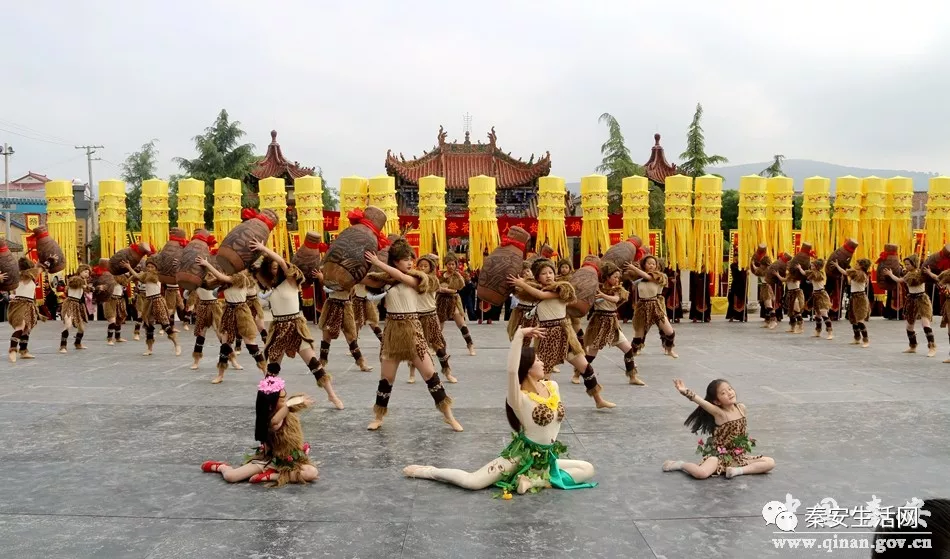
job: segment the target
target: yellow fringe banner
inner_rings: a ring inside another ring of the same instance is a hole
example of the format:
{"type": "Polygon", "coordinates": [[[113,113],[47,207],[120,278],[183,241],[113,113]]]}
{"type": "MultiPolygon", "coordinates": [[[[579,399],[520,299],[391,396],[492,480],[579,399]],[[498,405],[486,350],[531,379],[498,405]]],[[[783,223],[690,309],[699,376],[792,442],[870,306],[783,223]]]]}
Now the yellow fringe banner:
{"type": "Polygon", "coordinates": [[[779,176],[767,179],[766,187],[767,191],[766,203],[767,243],[770,256],[773,260],[779,252],[793,253],[792,239],[793,219],[792,211],[794,191],[793,180],[787,177],[779,176]]]}
{"type": "MultiPolygon", "coordinates": [[[[385,212],[387,219],[383,231],[387,234],[398,234],[400,231],[397,209],[395,182],[395,178],[387,175],[382,175],[369,179],[368,184],[368,188],[367,205],[378,207],[385,212]]],[[[423,255],[429,252],[422,252],[423,255]]]]}
{"type": "Polygon", "coordinates": [[[100,201],[98,213],[100,233],[100,244],[101,256],[107,258],[127,246],[126,237],[126,186],[124,181],[112,179],[100,181],[99,186],[99,197],[100,201]]]}
{"type": "Polygon", "coordinates": [[[259,181],[260,210],[270,209],[278,215],[278,221],[268,238],[268,246],[286,259],[290,257],[286,212],[287,205],[286,198],[286,188],[284,179],[271,177],[259,181]]]}
{"type": "Polygon", "coordinates": [[[896,244],[899,248],[899,253],[902,258],[913,253],[914,245],[912,219],[913,179],[898,176],[887,180],[885,185],[886,193],[884,218],[885,240],[886,244],[896,244]]]}
{"type": "MultiPolygon", "coordinates": [[[[446,233],[446,204],[445,199],[446,191],[444,178],[430,175],[419,179],[419,205],[420,254],[436,253],[441,257],[445,255],[447,250],[446,233]]],[[[398,228],[398,217],[396,224],[398,228]]]]}
{"type": "Polygon", "coordinates": [[[766,179],[756,174],[740,177],[739,198],[738,228],[738,263],[741,269],[747,269],[755,252],[760,244],[767,243],[766,217],[767,187],[766,179]]]}
{"type": "Polygon", "coordinates": [[[828,258],[835,248],[831,234],[830,207],[830,179],[822,177],[811,177],[804,180],[801,230],[802,238],[811,243],[816,254],[820,258],[828,258]]]}
{"type": "MultiPolygon", "coordinates": [[[[842,246],[847,239],[852,239],[860,243],[859,235],[862,195],[862,180],[852,176],[847,176],[836,179],[836,186],[833,223],[835,240],[834,245],[838,247],[842,246]]],[[[865,254],[859,245],[858,254],[865,254]]]]}
{"type": "MultiPolygon", "coordinates": [[[[241,209],[242,185],[241,181],[231,178],[219,178],[214,181],[214,203],[213,207],[214,229],[216,239],[223,240],[231,230],[241,223],[241,209]]],[[[189,238],[194,234],[193,230],[189,233],[186,228],[182,227],[188,234],[189,238]]],[[[181,218],[179,211],[179,227],[181,218]]]]}
{"type": "Polygon", "coordinates": [[[930,178],[927,206],[927,212],[925,225],[926,229],[926,253],[932,253],[941,250],[950,240],[950,177],[942,176],[930,178]]]}
{"type": "Polygon", "coordinates": [[[689,253],[692,236],[691,224],[692,202],[692,178],[684,175],[674,175],[667,178],[665,182],[665,213],[667,254],[667,262],[669,267],[675,269],[690,269],[689,253]]]}
{"type": "Polygon", "coordinates": [[[642,176],[633,176],[622,179],[622,202],[623,220],[622,239],[627,239],[634,235],[644,238],[644,232],[649,231],[649,182],[647,178],[642,176]]]}
{"type": "Polygon", "coordinates": [[[480,175],[469,178],[470,240],[470,249],[469,260],[471,268],[475,270],[480,269],[484,261],[484,257],[500,245],[496,213],[496,181],[494,177],[480,175]]]}
{"type": "Polygon", "coordinates": [[[582,210],[581,255],[582,259],[589,255],[601,256],[610,246],[608,219],[608,202],[607,177],[603,175],[591,175],[582,177],[580,188],[582,210]]]}
{"type": "Polygon", "coordinates": [[[65,273],[70,274],[76,271],[79,261],[79,248],[77,240],[77,231],[72,182],[65,180],[58,180],[45,183],[45,194],[47,202],[47,226],[49,234],[59,245],[63,251],[66,261],[65,273]]]}
{"type": "Polygon", "coordinates": [[[294,180],[295,205],[297,212],[297,220],[298,230],[304,238],[308,232],[315,232],[322,237],[324,232],[323,205],[323,190],[322,179],[318,176],[304,176],[294,180]]]}
{"type": "Polygon", "coordinates": [[[570,254],[565,225],[565,210],[566,188],[564,179],[560,177],[548,176],[539,178],[538,210],[539,212],[536,239],[536,248],[547,243],[558,256],[565,258],[570,258],[570,254]]]}
{"type": "Polygon", "coordinates": [[[862,196],[863,200],[861,213],[859,246],[856,252],[861,257],[875,261],[883,251],[886,237],[885,222],[886,180],[872,176],[862,180],[862,196]]]}
{"type": "Polygon", "coordinates": [[[722,272],[723,262],[723,237],[721,228],[722,186],[722,179],[716,176],[706,175],[695,179],[695,191],[692,244],[690,253],[691,259],[691,269],[695,271],[706,271],[712,276],[715,291],[713,296],[719,296],[719,278],[722,272]]]}

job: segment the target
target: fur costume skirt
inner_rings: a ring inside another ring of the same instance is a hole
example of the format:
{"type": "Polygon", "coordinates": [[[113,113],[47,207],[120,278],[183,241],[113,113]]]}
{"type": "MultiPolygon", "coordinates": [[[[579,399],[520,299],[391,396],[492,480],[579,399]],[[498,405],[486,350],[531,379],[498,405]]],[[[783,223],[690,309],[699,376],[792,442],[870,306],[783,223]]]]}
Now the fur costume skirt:
{"type": "Polygon", "coordinates": [[[785,299],[784,301],[786,312],[790,313],[794,312],[799,313],[803,311],[805,306],[804,292],[800,289],[787,289],[785,295],[785,299]]]}
{"type": "Polygon", "coordinates": [[[428,353],[427,345],[418,316],[414,313],[388,313],[385,324],[380,352],[380,361],[412,362],[416,359],[424,360],[428,353]]]}
{"type": "Polygon", "coordinates": [[[21,324],[24,324],[23,331],[29,331],[35,327],[38,321],[39,313],[34,300],[23,298],[13,298],[10,302],[8,308],[8,323],[15,329],[19,328],[21,324]]]}
{"type": "Polygon", "coordinates": [[[301,313],[291,315],[275,316],[269,327],[267,335],[267,342],[264,349],[264,353],[268,362],[276,362],[284,355],[293,358],[304,345],[313,348],[313,341],[306,320],[301,313]]]}
{"type": "Polygon", "coordinates": [[[356,338],[357,330],[354,312],[354,306],[349,301],[340,299],[328,299],[325,303],[318,323],[318,327],[329,335],[331,339],[337,339],[342,331],[348,339],[352,339],[356,338]]]}
{"type": "Polygon", "coordinates": [[[454,320],[455,313],[459,313],[464,317],[465,315],[460,295],[456,293],[452,294],[438,293],[436,299],[437,311],[439,320],[441,324],[447,321],[454,320]]]}
{"type": "Polygon", "coordinates": [[[251,295],[246,298],[246,303],[250,311],[252,316],[255,320],[259,318],[263,319],[264,315],[263,310],[261,303],[259,299],[256,295],[251,295]]]}
{"type": "Polygon", "coordinates": [[[136,293],[134,300],[134,303],[138,318],[139,322],[143,321],[144,317],[144,313],[147,299],[145,295],[141,293],[136,293]]]}
{"type": "MultiPolygon", "coordinates": [[[[525,305],[519,303],[511,312],[507,326],[507,332],[509,336],[509,340],[512,340],[515,334],[519,328],[536,327],[538,323],[537,315],[531,312],[536,308],[532,305],[525,305]]],[[[526,340],[526,345],[531,341],[526,340]]]]}
{"type": "Polygon", "coordinates": [[[230,343],[234,342],[235,338],[239,337],[247,341],[251,341],[255,340],[257,333],[256,326],[250,310],[246,303],[243,302],[239,303],[226,303],[221,314],[216,330],[223,343],[230,343]]]}
{"type": "Polygon", "coordinates": [[[114,320],[116,325],[121,325],[125,323],[127,319],[127,312],[126,303],[124,297],[112,295],[109,300],[103,303],[103,310],[106,320],[114,320]]]}
{"type": "Polygon", "coordinates": [[[942,317],[940,327],[942,328],[947,327],[950,323],[950,295],[946,295],[941,311],[942,317]]]}
{"type": "Polygon", "coordinates": [[[165,326],[170,324],[169,312],[167,307],[165,298],[161,295],[154,295],[156,296],[147,297],[145,303],[143,311],[143,322],[147,325],[159,324],[165,326]]]}
{"type": "Polygon", "coordinates": [[[179,289],[175,288],[166,287],[164,291],[164,295],[166,306],[170,313],[177,309],[184,309],[184,302],[179,289]]]}
{"type": "Polygon", "coordinates": [[[588,350],[593,349],[598,350],[626,342],[628,341],[621,330],[616,311],[602,311],[594,310],[584,335],[584,345],[588,350]]]}
{"type": "Polygon", "coordinates": [[[759,284],[758,293],[758,298],[760,302],[770,302],[774,300],[775,295],[774,290],[770,284],[764,282],[759,284]]]}
{"type": "Polygon", "coordinates": [[[932,320],[933,316],[932,311],[932,302],[926,292],[920,293],[908,293],[905,300],[903,316],[907,322],[911,322],[924,319],[932,320]]]}
{"type": "Polygon", "coordinates": [[[537,358],[543,362],[545,375],[550,375],[553,368],[578,355],[584,355],[584,351],[568,318],[557,320],[541,321],[538,326],[547,330],[544,338],[537,339],[535,343],[537,358]]]}
{"type": "Polygon", "coordinates": [[[207,301],[199,299],[194,307],[195,319],[195,332],[205,332],[209,327],[213,327],[217,330],[219,321],[222,314],[220,305],[217,300],[209,300],[207,301]]]}
{"type": "Polygon", "coordinates": [[[639,332],[644,338],[653,325],[660,326],[667,318],[662,297],[657,297],[653,299],[639,299],[634,313],[633,324],[635,335],[639,332]]]}
{"type": "Polygon", "coordinates": [[[77,328],[82,328],[82,325],[87,322],[87,312],[85,306],[82,301],[68,296],[63,303],[60,310],[60,314],[64,319],[68,316],[77,328]]]}
{"type": "Polygon", "coordinates": [[[376,301],[372,301],[367,298],[354,296],[352,303],[355,327],[357,331],[367,324],[374,326],[378,326],[379,320],[379,313],[376,301]]]}
{"type": "Polygon", "coordinates": [[[446,345],[441,326],[442,324],[438,316],[437,311],[433,310],[425,313],[419,313],[419,318],[423,333],[429,347],[435,350],[444,350],[446,345]]]}
{"type": "Polygon", "coordinates": [[[850,294],[847,315],[847,319],[853,324],[867,321],[870,317],[870,304],[866,292],[855,292],[850,294]]]}
{"type": "Polygon", "coordinates": [[[817,290],[812,293],[810,300],[810,308],[814,311],[828,311],[831,307],[831,301],[828,293],[824,290],[817,290]]]}

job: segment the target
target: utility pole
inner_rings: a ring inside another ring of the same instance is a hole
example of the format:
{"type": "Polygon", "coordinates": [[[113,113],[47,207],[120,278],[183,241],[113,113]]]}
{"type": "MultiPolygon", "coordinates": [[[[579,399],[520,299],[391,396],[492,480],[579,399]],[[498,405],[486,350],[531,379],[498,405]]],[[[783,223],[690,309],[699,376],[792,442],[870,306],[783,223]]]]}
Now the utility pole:
{"type": "Polygon", "coordinates": [[[96,152],[97,149],[104,149],[104,146],[98,145],[86,145],[82,146],[75,146],[75,149],[82,149],[86,151],[88,170],[88,186],[91,198],[90,205],[90,210],[92,222],[91,227],[87,227],[87,233],[84,241],[87,245],[93,235],[98,232],[97,202],[93,184],[92,163],[93,159],[92,157],[96,152]]]}
{"type": "MultiPolygon", "coordinates": [[[[15,153],[12,147],[5,143],[4,142],[2,154],[4,158],[4,170],[5,192],[5,196],[7,200],[7,204],[10,204],[10,191],[9,168],[9,156],[15,153]]],[[[8,242],[10,241],[12,213],[12,207],[6,211],[5,228],[5,238],[8,242]]]]}

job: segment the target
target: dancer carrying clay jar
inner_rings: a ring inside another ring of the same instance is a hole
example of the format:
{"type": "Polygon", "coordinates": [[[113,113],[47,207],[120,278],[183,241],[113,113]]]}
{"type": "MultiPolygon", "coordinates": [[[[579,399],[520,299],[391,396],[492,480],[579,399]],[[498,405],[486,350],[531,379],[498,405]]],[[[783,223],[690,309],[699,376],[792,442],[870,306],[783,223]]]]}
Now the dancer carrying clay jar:
{"type": "Polygon", "coordinates": [[[403,471],[407,477],[434,480],[473,490],[496,486],[502,489],[504,498],[509,498],[513,490],[520,494],[545,488],[575,489],[596,487],[596,483],[590,482],[594,475],[594,468],[589,462],[560,458],[567,455],[567,447],[556,439],[566,414],[556,381],[544,380],[546,366],[536,355],[535,349],[524,345],[524,338],[544,339],[545,330],[541,328],[523,328],[515,331],[507,359],[508,383],[506,405],[506,414],[512,430],[512,442],[501,452],[500,456],[474,472],[430,466],[408,465],[403,471]]]}

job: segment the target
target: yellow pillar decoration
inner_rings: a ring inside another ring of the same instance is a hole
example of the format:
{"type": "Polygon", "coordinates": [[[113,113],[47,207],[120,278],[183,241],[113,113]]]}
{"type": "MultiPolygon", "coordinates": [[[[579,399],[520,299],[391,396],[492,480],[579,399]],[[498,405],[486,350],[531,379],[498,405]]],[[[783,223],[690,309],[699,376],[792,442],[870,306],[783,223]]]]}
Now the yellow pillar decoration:
{"type": "Polygon", "coordinates": [[[570,253],[565,226],[566,190],[565,181],[562,177],[547,176],[539,178],[538,205],[538,225],[536,239],[537,248],[546,243],[561,257],[568,258],[570,253]]]}
{"type": "Polygon", "coordinates": [[[767,183],[765,178],[758,175],[740,177],[738,222],[739,234],[738,263],[741,269],[747,269],[755,252],[760,244],[767,244],[766,216],[767,194],[767,183]]]}
{"type": "Polygon", "coordinates": [[[950,177],[946,176],[932,177],[929,182],[929,188],[927,206],[927,212],[925,224],[926,228],[926,253],[938,252],[945,244],[950,243],[950,177]]]}
{"type": "Polygon", "coordinates": [[[294,180],[296,207],[298,214],[298,231],[303,239],[308,232],[314,232],[322,236],[324,232],[323,207],[323,190],[322,179],[317,176],[305,176],[294,180]]]}
{"type": "Polygon", "coordinates": [[[79,261],[76,220],[72,182],[67,180],[48,181],[45,185],[45,194],[47,202],[47,226],[50,236],[57,242],[64,252],[66,262],[65,273],[69,274],[76,271],[79,261]]]}
{"type": "Polygon", "coordinates": [[[665,236],[667,247],[667,262],[670,268],[690,269],[689,253],[692,235],[691,225],[692,193],[692,177],[677,174],[666,178],[665,184],[665,213],[666,229],[665,236]]]}
{"type": "Polygon", "coordinates": [[[591,175],[582,177],[580,188],[582,210],[581,255],[582,259],[589,255],[602,255],[610,246],[608,216],[608,202],[607,177],[603,175],[591,175]]]}
{"type": "Polygon", "coordinates": [[[349,226],[349,221],[346,216],[349,211],[358,208],[364,208],[367,206],[368,190],[368,182],[365,178],[356,176],[342,178],[340,182],[340,215],[338,232],[349,226]]]}
{"type": "Polygon", "coordinates": [[[160,250],[168,240],[169,230],[168,182],[158,179],[149,179],[142,182],[141,205],[142,212],[141,227],[141,241],[150,243],[156,250],[160,250]]]}
{"type": "Polygon", "coordinates": [[[903,257],[913,253],[914,247],[912,216],[913,179],[898,176],[887,180],[885,186],[886,190],[885,211],[884,217],[885,223],[885,241],[889,244],[896,244],[899,248],[899,254],[903,257]]]}
{"type": "Polygon", "coordinates": [[[813,248],[819,258],[828,258],[836,248],[831,234],[830,207],[830,179],[816,176],[804,179],[803,187],[802,224],[801,222],[802,239],[811,243],[813,248]]]}
{"type": "Polygon", "coordinates": [[[289,258],[289,240],[287,227],[286,212],[287,205],[285,181],[281,178],[270,177],[259,181],[260,210],[270,209],[278,215],[278,223],[271,232],[268,239],[268,246],[273,250],[285,258],[289,258]]]}
{"type": "Polygon", "coordinates": [[[368,182],[368,196],[367,205],[375,206],[381,209],[386,213],[387,219],[384,229],[385,234],[398,234],[400,230],[397,209],[395,182],[395,177],[384,175],[371,178],[368,182]]]}
{"type": "Polygon", "coordinates": [[[490,254],[500,243],[496,213],[496,178],[480,175],[469,178],[469,211],[470,233],[470,253],[469,257],[470,265],[473,270],[480,269],[484,261],[484,253],[490,254]]]}
{"type": "MultiPolygon", "coordinates": [[[[186,232],[188,239],[192,236],[195,230],[205,228],[205,181],[190,178],[179,180],[178,187],[178,214],[177,225],[186,232]]],[[[238,220],[239,219],[241,186],[238,180],[237,189],[238,220]]],[[[215,212],[218,201],[216,195],[215,200],[215,212]]]]}
{"type": "MultiPolygon", "coordinates": [[[[213,207],[214,227],[214,234],[217,239],[223,240],[231,230],[241,223],[241,212],[242,184],[240,180],[229,178],[219,178],[214,181],[214,203],[213,207]]],[[[189,235],[193,235],[193,230],[189,235]]]]}
{"type": "Polygon", "coordinates": [[[711,175],[705,175],[695,179],[695,191],[692,244],[690,251],[691,263],[691,269],[698,272],[704,270],[712,276],[716,296],[718,296],[719,284],[718,280],[721,275],[724,255],[723,250],[723,236],[721,227],[722,187],[722,178],[711,175]]]}
{"type": "Polygon", "coordinates": [[[126,237],[126,208],[125,204],[126,186],[122,180],[111,179],[100,181],[99,186],[99,206],[98,215],[100,230],[100,244],[101,256],[107,258],[128,245],[126,237]]]}
{"type": "Polygon", "coordinates": [[[420,254],[434,253],[444,257],[447,249],[446,234],[446,197],[445,178],[431,175],[420,178],[418,183],[419,205],[420,254]]]}
{"type": "Polygon", "coordinates": [[[857,251],[859,257],[867,258],[875,261],[884,250],[885,238],[885,213],[886,183],[884,179],[872,176],[863,179],[862,184],[863,202],[860,221],[860,232],[859,245],[857,251]]]}
{"type": "MultiPolygon", "coordinates": [[[[782,176],[768,178],[766,184],[767,195],[766,201],[767,244],[770,256],[773,260],[779,252],[784,251],[791,254],[794,248],[792,239],[793,221],[792,209],[794,192],[793,179],[782,176]]],[[[810,243],[810,239],[802,239],[810,243]]]]}
{"type": "MultiPolygon", "coordinates": [[[[842,246],[849,237],[860,243],[859,232],[862,195],[862,180],[852,176],[847,176],[836,179],[836,186],[833,222],[835,242],[835,247],[842,246]]],[[[859,253],[864,254],[859,244],[859,253]]]]}
{"type": "Polygon", "coordinates": [[[649,182],[646,177],[638,176],[631,176],[622,179],[623,240],[633,235],[645,238],[649,230],[649,182]]]}

